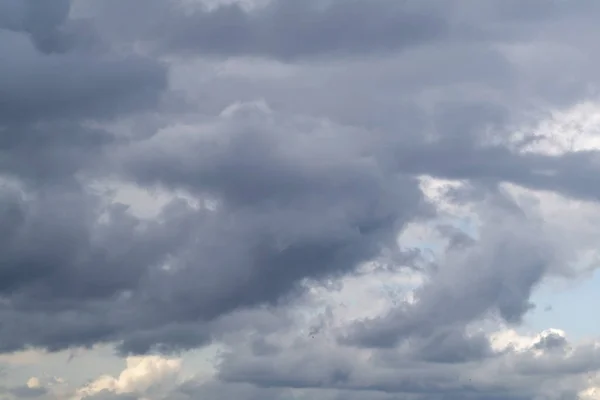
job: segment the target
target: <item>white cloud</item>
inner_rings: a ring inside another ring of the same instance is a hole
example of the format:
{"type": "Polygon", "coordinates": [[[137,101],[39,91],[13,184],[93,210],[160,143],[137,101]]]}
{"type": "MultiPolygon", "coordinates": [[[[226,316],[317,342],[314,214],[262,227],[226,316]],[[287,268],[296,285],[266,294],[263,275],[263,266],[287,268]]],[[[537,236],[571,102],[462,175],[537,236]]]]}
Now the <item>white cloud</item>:
{"type": "Polygon", "coordinates": [[[138,357],[126,357],[126,368],[117,376],[104,375],[97,378],[83,387],[76,390],[72,398],[74,400],[80,400],[87,396],[93,395],[101,392],[104,390],[118,394],[130,393],[149,398],[157,393],[160,394],[175,387],[180,380],[181,364],[181,359],[172,359],[155,356],[142,356],[138,357]]]}
{"type": "Polygon", "coordinates": [[[39,378],[35,377],[30,377],[32,378],[29,378],[26,384],[28,388],[40,388],[41,386],[41,384],[39,378]]]}
{"type": "Polygon", "coordinates": [[[548,118],[544,118],[532,126],[523,127],[514,134],[512,140],[517,142],[533,134],[533,140],[521,147],[520,151],[551,155],[562,155],[572,152],[600,149],[600,104],[595,101],[587,100],[563,110],[556,110],[550,113],[548,118]]]}

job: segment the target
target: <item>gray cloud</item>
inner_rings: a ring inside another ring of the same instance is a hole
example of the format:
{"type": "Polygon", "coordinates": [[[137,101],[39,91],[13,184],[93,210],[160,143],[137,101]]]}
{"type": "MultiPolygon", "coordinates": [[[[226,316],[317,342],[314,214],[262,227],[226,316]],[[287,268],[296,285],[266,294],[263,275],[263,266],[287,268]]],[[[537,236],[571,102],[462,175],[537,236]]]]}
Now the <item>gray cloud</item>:
{"type": "MultiPolygon", "coordinates": [[[[592,349],[580,348],[571,355],[564,337],[546,336],[524,354],[494,351],[487,335],[470,333],[472,325],[495,318],[517,326],[531,308],[531,293],[548,275],[566,273],[578,249],[568,247],[534,212],[501,193],[500,184],[506,182],[595,202],[600,195],[596,150],[550,155],[523,152],[511,136],[513,129],[539,119],[543,113],[593,97],[598,78],[594,48],[599,3],[586,0],[567,6],[565,2],[333,0],[328,2],[279,0],[249,11],[237,5],[183,12],[176,1],[93,1],[47,3],[0,0],[0,53],[7,55],[0,71],[0,352],[36,347],[53,350],[112,342],[121,353],[175,352],[219,341],[237,349],[223,358],[217,381],[200,386],[191,382],[178,389],[173,398],[280,398],[300,389],[308,398],[437,399],[574,399],[584,373],[598,370],[592,349]],[[284,332],[308,285],[354,275],[361,264],[381,257],[410,266],[423,255],[397,248],[397,236],[409,223],[435,219],[441,211],[425,199],[417,178],[422,175],[459,180],[466,184],[450,196],[458,204],[470,204],[483,223],[478,235],[435,223],[452,242],[415,294],[416,302],[400,302],[388,314],[334,329],[325,316],[292,346],[267,340],[267,335],[284,332]],[[147,190],[182,191],[197,200],[198,207],[181,198],[169,202],[154,218],[141,218],[125,205],[114,204],[91,185],[107,180],[147,190]],[[250,340],[236,334],[250,329],[263,334],[250,340]],[[355,362],[360,351],[375,354],[369,361],[355,362]]],[[[534,140],[526,133],[522,145],[534,140]]]]}
{"type": "MultiPolygon", "coordinates": [[[[445,338],[440,333],[433,340],[417,338],[410,344],[368,353],[336,344],[330,332],[311,339],[296,337],[293,341],[281,346],[277,352],[257,353],[250,351],[247,343],[239,337],[219,363],[219,387],[227,388],[253,384],[248,389],[261,390],[267,395],[276,388],[292,398],[338,399],[346,396],[373,399],[401,398],[420,399],[456,399],[460,398],[479,399],[576,399],[589,374],[598,370],[595,352],[587,345],[575,345],[564,340],[565,346],[569,346],[574,352],[557,352],[553,349],[542,349],[534,342],[527,348],[517,351],[509,348],[505,350],[492,350],[483,333],[469,334],[446,330],[445,338]],[[449,354],[455,348],[462,351],[455,353],[458,357],[449,354]],[[473,353],[469,349],[482,348],[473,353]],[[477,356],[469,358],[469,353],[477,356]]],[[[192,381],[182,386],[190,393],[204,394],[218,383],[199,384],[192,381]]],[[[288,325],[286,332],[295,337],[295,325],[288,325]]],[[[277,343],[277,336],[267,335],[268,340],[277,343]]],[[[553,335],[542,334],[542,338],[553,335]]]]}
{"type": "Polygon", "coordinates": [[[139,397],[134,394],[116,394],[107,390],[104,390],[96,394],[90,396],[86,396],[82,399],[87,400],[135,400],[139,397]]]}
{"type": "Polygon", "coordinates": [[[357,53],[376,53],[380,51],[399,50],[433,40],[442,40],[448,37],[450,26],[440,15],[421,12],[396,2],[382,1],[369,2],[361,1],[342,2],[336,1],[324,3],[311,0],[299,3],[292,1],[274,1],[265,6],[249,11],[237,4],[223,5],[213,9],[202,8],[190,14],[171,4],[161,4],[154,2],[147,8],[144,3],[134,0],[123,3],[107,2],[100,5],[87,5],[105,18],[100,21],[117,29],[120,36],[135,40],[141,38],[160,51],[194,54],[198,52],[213,56],[244,55],[269,56],[289,60],[305,57],[325,56],[357,53]],[[133,26],[123,27],[121,23],[124,16],[117,11],[122,7],[139,12],[150,18],[133,26]]]}
{"type": "Polygon", "coordinates": [[[101,3],[86,1],[80,7],[84,14],[98,16],[97,22],[112,40],[140,41],[155,51],[177,54],[221,56],[242,55],[272,57],[289,61],[304,58],[334,57],[358,54],[375,54],[392,51],[399,51],[427,43],[450,44],[458,42],[516,42],[524,37],[535,38],[541,33],[555,33],[558,26],[578,21],[583,29],[594,21],[589,15],[598,11],[597,4],[587,0],[568,6],[561,2],[546,2],[532,1],[525,4],[513,2],[491,1],[483,3],[466,0],[441,1],[433,0],[424,1],[355,0],[349,1],[331,0],[324,2],[310,0],[299,3],[290,0],[258,1],[254,7],[244,7],[235,2],[223,2],[217,7],[207,8],[199,1],[190,13],[174,1],[167,2],[130,0],[119,2],[111,0],[101,3]],[[128,14],[118,10],[140,13],[145,17],[134,23],[125,23],[128,14]]]}
{"type": "Polygon", "coordinates": [[[488,339],[482,334],[472,337],[468,337],[465,333],[458,329],[442,329],[435,332],[433,336],[422,339],[414,338],[410,345],[415,347],[414,353],[416,358],[431,362],[444,363],[456,363],[480,360],[489,357],[493,353],[488,339]]]}
{"type": "Polygon", "coordinates": [[[556,333],[551,333],[550,335],[544,336],[535,344],[535,348],[541,350],[564,350],[567,345],[567,341],[566,338],[556,333]]]}
{"type": "MultiPolygon", "coordinates": [[[[445,257],[446,263],[439,266],[434,278],[417,290],[415,302],[402,304],[385,317],[358,323],[351,329],[350,336],[341,340],[368,346],[395,346],[399,340],[417,336],[442,335],[438,340],[443,342],[443,328],[455,326],[463,326],[490,313],[495,313],[509,323],[517,323],[532,306],[529,300],[533,289],[556,263],[560,264],[563,256],[550,239],[544,238],[544,233],[536,227],[537,222],[530,220],[523,222],[523,215],[519,212],[490,215],[483,221],[479,241],[469,247],[449,248],[445,257]],[[464,278],[476,264],[476,273],[471,274],[469,279],[464,278]]],[[[468,356],[468,347],[461,352],[464,356],[468,356]]],[[[479,216],[486,216],[485,212],[481,212],[479,216]]]]}
{"type": "Polygon", "coordinates": [[[87,167],[102,154],[107,144],[115,139],[112,134],[82,125],[91,121],[102,121],[122,115],[143,111],[156,105],[166,85],[166,71],[159,61],[137,56],[103,52],[69,47],[56,52],[46,47],[55,45],[47,41],[56,41],[74,21],[69,18],[70,1],[57,1],[50,6],[32,1],[7,1],[0,2],[0,52],[7,55],[0,68],[0,170],[3,175],[37,181],[41,185],[56,180],[63,182],[87,167]]]}
{"type": "Polygon", "coordinates": [[[41,387],[37,387],[20,386],[9,389],[9,392],[17,398],[21,398],[25,399],[30,398],[38,398],[42,396],[47,393],[47,389],[41,387]]]}
{"type": "Polygon", "coordinates": [[[422,212],[423,202],[415,181],[408,177],[396,175],[365,155],[364,161],[356,157],[361,148],[338,149],[324,147],[327,141],[334,147],[338,132],[306,123],[307,130],[297,130],[293,125],[289,126],[285,137],[264,125],[249,124],[240,131],[236,117],[215,132],[217,136],[192,138],[185,147],[189,153],[171,152],[161,136],[156,136],[124,155],[140,182],[188,189],[193,193],[208,195],[218,201],[217,210],[207,213],[191,233],[192,246],[184,245],[173,265],[174,273],[151,280],[139,306],[143,309],[149,307],[154,315],[160,309],[169,320],[178,315],[182,318],[211,318],[239,307],[275,302],[305,278],[319,279],[350,272],[360,263],[377,256],[382,249],[393,248],[395,233],[407,221],[422,212]],[[299,151],[285,144],[296,141],[299,151]],[[153,158],[158,149],[162,149],[159,158],[153,158]],[[158,298],[168,300],[156,304],[158,298]],[[317,158],[320,152],[325,158],[317,158]]]}
{"type": "Polygon", "coordinates": [[[156,103],[157,97],[166,85],[165,71],[158,62],[133,56],[121,57],[94,56],[90,54],[69,53],[64,55],[44,55],[36,51],[22,34],[4,32],[0,38],[0,52],[13,55],[0,66],[0,103],[2,107],[0,114],[0,122],[3,127],[19,123],[45,121],[56,119],[95,119],[143,109],[156,103]]]}
{"type": "MultiPolygon", "coordinates": [[[[261,126],[227,132],[239,123],[235,118],[216,131],[221,140],[227,134],[229,143],[212,156],[209,152],[197,159],[200,164],[182,165],[181,153],[170,153],[160,134],[125,151],[123,157],[140,172],[140,182],[181,187],[216,198],[219,204],[216,211],[196,210],[186,205],[174,203],[163,212],[155,222],[145,222],[127,214],[125,209],[117,206],[105,209],[107,222],[101,224],[96,220],[99,210],[93,194],[85,196],[76,188],[56,187],[62,191],[27,192],[24,199],[16,189],[5,201],[6,215],[13,224],[5,226],[6,248],[3,254],[13,262],[3,272],[2,289],[11,298],[4,318],[20,328],[22,316],[13,311],[55,312],[51,319],[65,325],[43,330],[29,329],[48,319],[43,313],[37,321],[30,317],[27,330],[13,337],[13,329],[1,331],[13,338],[3,341],[6,350],[16,349],[26,344],[41,345],[54,349],[106,340],[125,340],[125,351],[146,352],[154,345],[193,347],[202,341],[204,328],[188,323],[199,320],[206,322],[238,308],[276,302],[292,290],[305,278],[319,279],[351,272],[359,263],[377,256],[381,250],[393,247],[396,232],[407,221],[422,212],[423,202],[415,180],[391,173],[367,158],[363,161],[353,159],[360,148],[341,149],[335,160],[331,157],[337,150],[314,146],[308,135],[330,137],[332,147],[338,133],[317,126],[299,130],[286,138],[328,155],[317,164],[303,152],[291,153],[281,144],[276,144],[277,132],[261,126]],[[246,147],[247,160],[240,158],[238,150],[246,147]],[[72,309],[78,310],[74,319],[67,317],[72,309]],[[105,312],[105,318],[94,320],[95,316],[105,312]],[[164,156],[152,158],[158,149],[164,156]],[[160,269],[167,262],[171,270],[160,269]],[[116,311],[107,311],[119,303],[116,311]],[[59,213],[46,210],[69,210],[59,213]]],[[[209,138],[184,145],[194,155],[213,145],[209,138]]]]}
{"type": "Polygon", "coordinates": [[[70,0],[61,0],[54,2],[51,6],[46,3],[39,4],[34,1],[28,0],[23,1],[5,0],[0,5],[0,11],[3,15],[0,18],[0,27],[6,29],[19,32],[26,32],[39,50],[46,52],[51,52],[63,49],[64,45],[64,38],[60,29],[63,24],[67,21],[70,7],[70,0]]]}

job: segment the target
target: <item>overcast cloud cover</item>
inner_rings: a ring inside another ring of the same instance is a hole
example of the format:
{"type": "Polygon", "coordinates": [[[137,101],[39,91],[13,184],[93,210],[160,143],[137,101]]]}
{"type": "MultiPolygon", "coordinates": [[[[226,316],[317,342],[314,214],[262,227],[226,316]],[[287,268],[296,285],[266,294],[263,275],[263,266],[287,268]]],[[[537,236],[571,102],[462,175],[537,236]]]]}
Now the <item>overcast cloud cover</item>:
{"type": "MultiPolygon", "coordinates": [[[[537,290],[554,291],[592,278],[597,265],[600,234],[600,53],[598,48],[600,4],[597,0],[253,0],[241,1],[157,0],[0,0],[0,399],[133,400],[343,400],[571,400],[600,399],[600,329],[569,336],[575,326],[531,326],[527,319],[547,306],[535,302],[537,290]]],[[[570,304],[586,310],[586,318],[595,319],[594,304],[570,304]]]]}

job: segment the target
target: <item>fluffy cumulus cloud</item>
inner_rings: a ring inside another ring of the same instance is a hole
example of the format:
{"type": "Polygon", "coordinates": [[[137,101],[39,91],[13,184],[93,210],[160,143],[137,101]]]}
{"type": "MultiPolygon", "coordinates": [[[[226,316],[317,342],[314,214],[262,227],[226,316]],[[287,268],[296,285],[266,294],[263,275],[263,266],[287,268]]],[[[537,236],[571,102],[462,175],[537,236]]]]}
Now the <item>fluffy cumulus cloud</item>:
{"type": "Polygon", "coordinates": [[[155,356],[149,356],[145,357],[128,357],[126,361],[126,368],[116,377],[105,375],[97,378],[76,391],[72,399],[97,399],[105,397],[111,398],[122,395],[125,398],[137,398],[136,394],[152,393],[156,394],[165,388],[176,383],[180,369],[180,360],[174,359],[167,359],[155,356]]]}
{"type": "Polygon", "coordinates": [[[272,0],[256,1],[146,0],[0,0],[0,171],[0,362],[9,382],[0,387],[0,398],[183,400],[203,399],[532,400],[600,399],[600,332],[570,335],[575,326],[526,327],[528,318],[541,309],[535,298],[537,291],[591,278],[597,265],[600,215],[599,84],[597,41],[600,4],[594,0],[272,0]],[[67,365],[83,354],[100,361],[99,348],[109,348],[125,366],[98,374],[96,367],[65,369],[64,376],[27,374],[25,367],[69,353],[67,365]]]}

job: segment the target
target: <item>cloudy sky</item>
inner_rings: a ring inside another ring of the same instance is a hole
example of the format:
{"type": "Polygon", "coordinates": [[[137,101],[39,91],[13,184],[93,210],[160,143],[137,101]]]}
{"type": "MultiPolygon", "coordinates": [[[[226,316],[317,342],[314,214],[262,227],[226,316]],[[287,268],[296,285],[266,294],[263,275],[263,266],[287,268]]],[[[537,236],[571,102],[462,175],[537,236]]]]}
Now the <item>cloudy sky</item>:
{"type": "Polygon", "coordinates": [[[0,400],[600,400],[600,327],[595,310],[600,303],[600,125],[600,0],[0,0],[0,400]]]}

